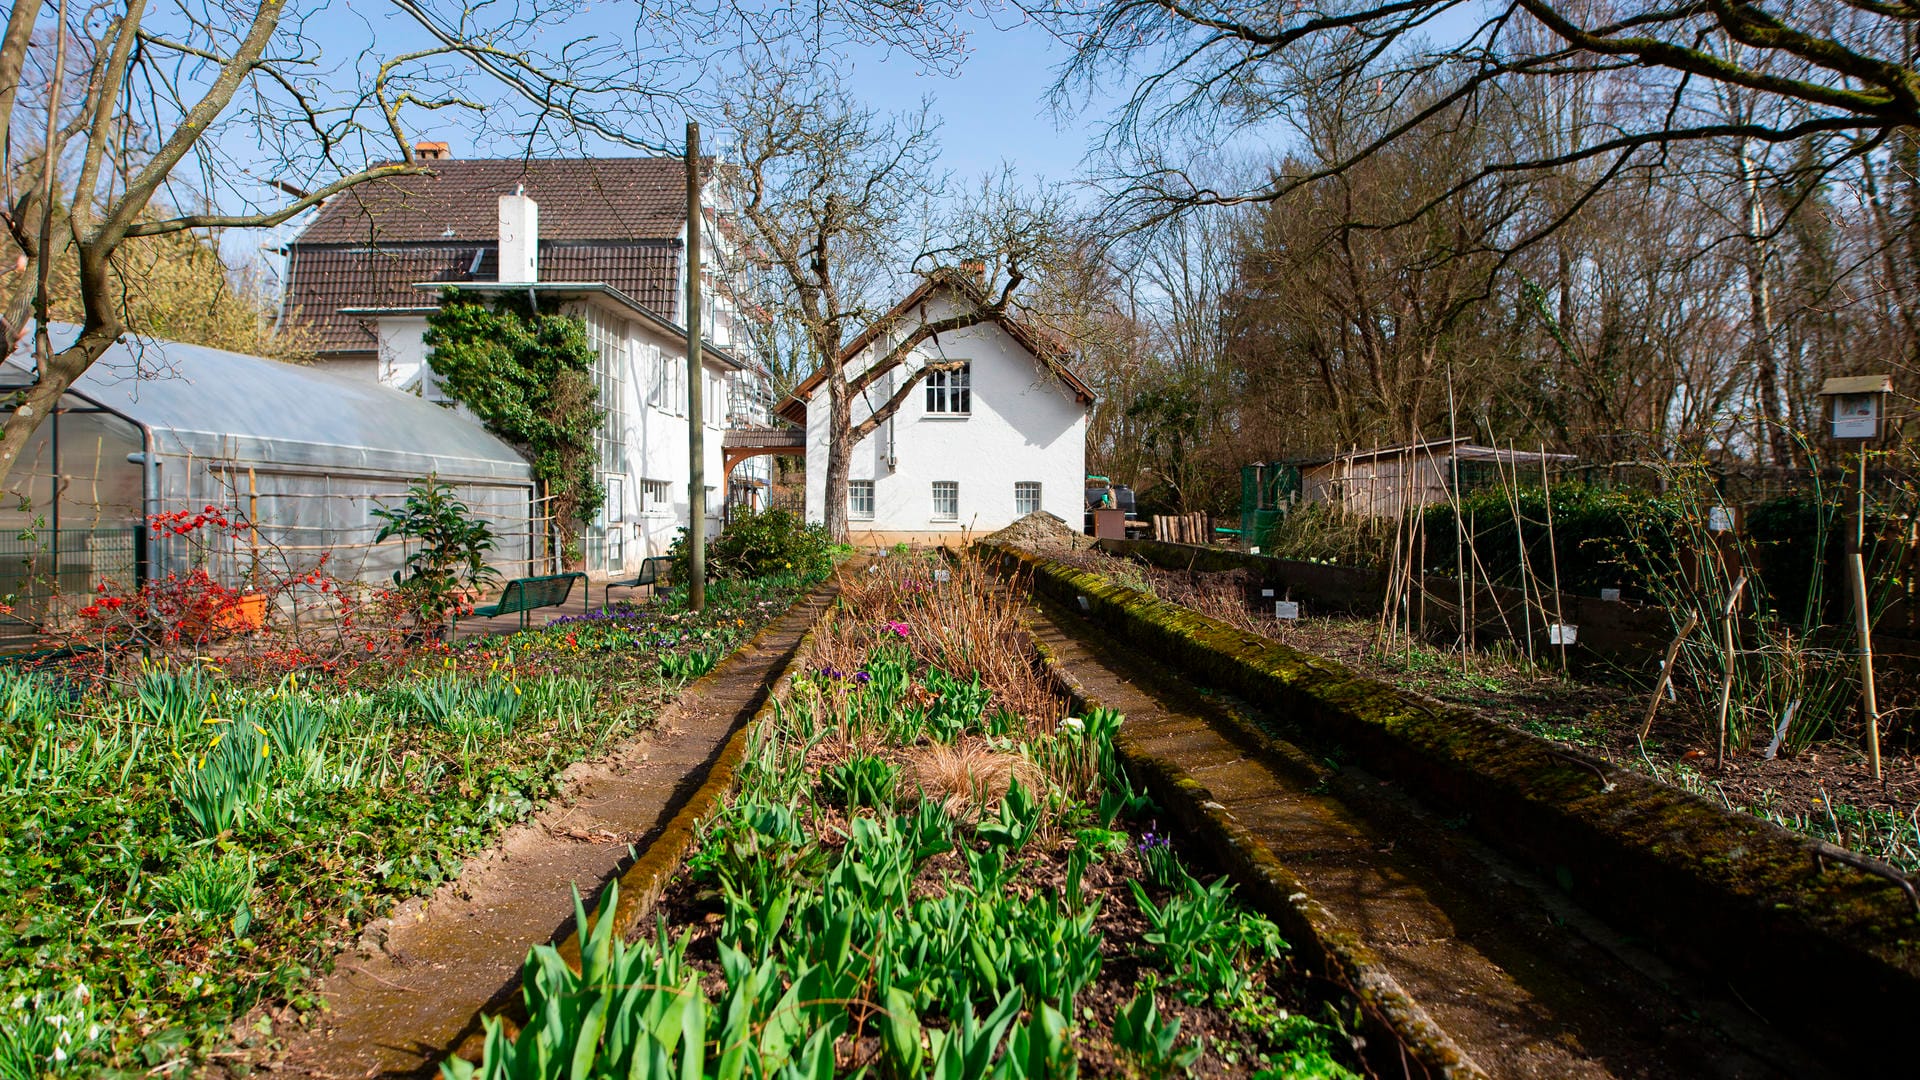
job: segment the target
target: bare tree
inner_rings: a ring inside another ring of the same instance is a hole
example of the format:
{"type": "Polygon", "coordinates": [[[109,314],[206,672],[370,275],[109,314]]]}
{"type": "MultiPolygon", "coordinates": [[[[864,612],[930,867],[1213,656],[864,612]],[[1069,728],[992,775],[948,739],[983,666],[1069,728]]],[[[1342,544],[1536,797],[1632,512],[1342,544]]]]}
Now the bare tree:
{"type": "Polygon", "coordinates": [[[886,118],[854,101],[827,65],[753,63],[723,98],[722,115],[736,142],[725,174],[734,190],[730,202],[749,229],[742,252],[761,283],[761,307],[792,325],[812,371],[822,374],[829,407],[825,524],[836,539],[847,537],[847,494],[852,450],[899,409],[927,374],[959,367],[958,362],[915,359],[920,347],[954,331],[1015,316],[1015,294],[1048,260],[1059,235],[1060,202],[1050,194],[1030,199],[1006,178],[986,182],[957,209],[944,205],[948,179],[932,172],[936,133],[925,108],[886,118]],[[849,374],[846,347],[870,328],[881,345],[866,368],[849,374]],[[929,286],[922,303],[889,317],[894,300],[916,276],[929,286]],[[875,390],[885,378],[887,390],[856,423],[854,400],[875,390]]]}
{"type": "Polygon", "coordinates": [[[19,255],[0,300],[0,338],[11,348],[34,317],[35,377],[0,428],[0,481],[66,389],[127,330],[126,301],[111,269],[129,247],[146,238],[274,226],[354,186],[431,169],[413,156],[413,136],[446,112],[459,115],[476,141],[512,141],[526,149],[594,141],[660,153],[675,149],[657,135],[707,76],[703,59],[728,45],[802,35],[823,49],[854,41],[880,42],[933,64],[950,61],[962,45],[948,4],[906,5],[897,0],[835,0],[804,12],[719,1],[688,5],[671,20],[637,19],[633,40],[556,33],[580,7],[575,0],[521,0],[508,6],[386,0],[387,19],[364,26],[369,49],[345,66],[332,66],[310,24],[365,17],[337,5],[189,0],[154,10],[143,0],[81,8],[60,0],[15,0],[0,46],[0,181],[6,184],[0,220],[19,255]],[[78,302],[79,332],[57,341],[49,318],[57,295],[78,302]]]}

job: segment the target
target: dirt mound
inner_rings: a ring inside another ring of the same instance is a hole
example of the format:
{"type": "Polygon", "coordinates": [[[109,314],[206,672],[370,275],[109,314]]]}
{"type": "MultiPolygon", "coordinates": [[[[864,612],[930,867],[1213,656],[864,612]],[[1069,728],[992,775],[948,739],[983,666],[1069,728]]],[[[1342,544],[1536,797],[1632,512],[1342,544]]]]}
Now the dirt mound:
{"type": "Polygon", "coordinates": [[[1032,551],[1061,550],[1077,550],[1092,546],[1093,539],[1072,528],[1062,518],[1045,511],[1036,511],[1021,518],[1005,528],[984,538],[988,541],[1022,548],[1032,551]]]}

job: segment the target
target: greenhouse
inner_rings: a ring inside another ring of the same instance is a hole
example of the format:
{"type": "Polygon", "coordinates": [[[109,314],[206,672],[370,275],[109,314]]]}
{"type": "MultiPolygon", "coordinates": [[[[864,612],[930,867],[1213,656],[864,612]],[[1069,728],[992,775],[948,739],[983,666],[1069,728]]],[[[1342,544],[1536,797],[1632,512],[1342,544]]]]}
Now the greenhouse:
{"type": "MultiPolygon", "coordinates": [[[[0,594],[15,609],[7,637],[17,640],[105,582],[125,586],[202,566],[225,584],[241,585],[251,573],[298,574],[323,562],[336,578],[388,579],[405,558],[399,542],[374,543],[380,523],[370,511],[399,500],[413,482],[432,476],[452,486],[498,537],[492,562],[504,573],[526,573],[534,554],[535,488],[529,465],[515,450],[460,413],[402,392],[313,368],[188,344],[128,338],[117,344],[80,378],[30,442],[0,498],[0,594]],[[202,510],[215,506],[247,527],[208,546],[207,539],[157,535],[145,526],[156,515],[202,510]]],[[[17,390],[32,381],[29,344],[0,366],[0,389],[17,390]]]]}

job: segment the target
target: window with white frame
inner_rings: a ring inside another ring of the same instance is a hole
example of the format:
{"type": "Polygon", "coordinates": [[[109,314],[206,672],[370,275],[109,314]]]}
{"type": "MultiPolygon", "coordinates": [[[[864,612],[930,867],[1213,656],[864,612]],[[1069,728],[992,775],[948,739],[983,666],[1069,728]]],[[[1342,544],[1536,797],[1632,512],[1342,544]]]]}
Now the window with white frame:
{"type": "Polygon", "coordinates": [[[671,500],[671,485],[669,481],[647,479],[641,481],[642,507],[643,515],[651,517],[670,516],[672,511],[671,500]]]}
{"type": "Polygon", "coordinates": [[[1041,510],[1041,482],[1021,481],[1014,484],[1015,515],[1023,517],[1041,510]]]}
{"type": "Polygon", "coordinates": [[[955,521],[958,517],[958,481],[933,481],[932,486],[932,521],[955,521]]]}
{"type": "Polygon", "coordinates": [[[728,395],[728,382],[725,375],[704,371],[703,406],[707,427],[720,428],[725,427],[728,395]]]}
{"type": "Polygon", "coordinates": [[[676,415],[685,415],[687,408],[687,390],[685,364],[684,360],[663,351],[656,345],[651,345],[653,386],[649,396],[649,404],[665,412],[676,415]]]}
{"type": "Polygon", "coordinates": [[[965,362],[955,370],[930,371],[925,378],[926,413],[941,415],[965,415],[970,413],[970,362],[965,362]]]}
{"type": "Polygon", "coordinates": [[[874,516],[874,482],[870,480],[851,480],[849,484],[849,514],[851,518],[859,520],[872,520],[874,516]]]}
{"type": "Polygon", "coordinates": [[[603,421],[594,434],[597,461],[601,470],[612,473],[626,472],[627,467],[624,442],[626,423],[624,413],[624,375],[627,365],[627,338],[629,326],[627,320],[613,316],[589,304],[583,314],[589,342],[595,354],[591,377],[598,393],[596,402],[603,414],[603,421]]]}

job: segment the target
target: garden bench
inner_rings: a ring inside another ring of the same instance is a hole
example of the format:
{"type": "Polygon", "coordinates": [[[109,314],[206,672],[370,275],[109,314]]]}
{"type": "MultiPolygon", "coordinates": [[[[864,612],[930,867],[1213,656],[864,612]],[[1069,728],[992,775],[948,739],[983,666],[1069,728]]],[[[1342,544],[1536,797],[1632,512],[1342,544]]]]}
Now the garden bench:
{"type": "Polygon", "coordinates": [[[626,581],[608,581],[604,587],[605,590],[619,589],[632,589],[644,587],[649,588],[649,601],[659,585],[671,583],[672,558],[668,556],[656,556],[644,559],[637,576],[633,579],[626,581]]]}
{"type": "MultiPolygon", "coordinates": [[[[475,608],[471,617],[487,618],[519,612],[521,629],[526,629],[529,624],[528,616],[531,611],[546,607],[562,606],[568,599],[575,580],[586,582],[586,575],[578,572],[555,574],[512,579],[504,584],[499,600],[492,605],[475,608]]],[[[590,603],[590,596],[583,591],[583,613],[590,603]]]]}

